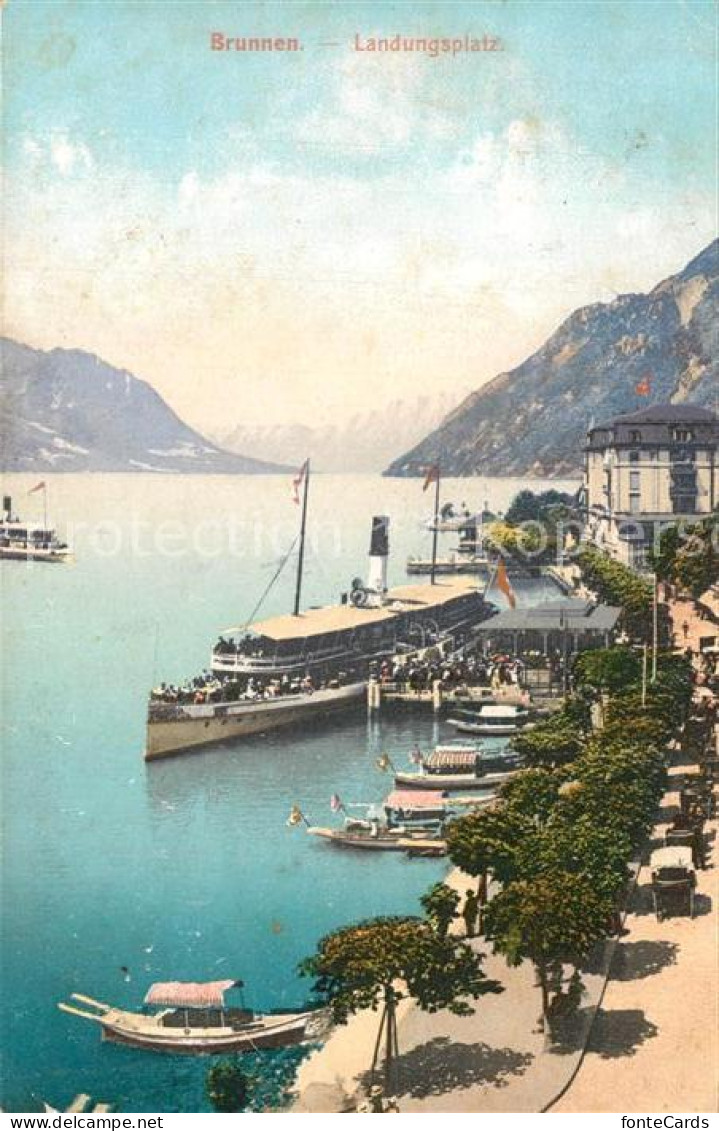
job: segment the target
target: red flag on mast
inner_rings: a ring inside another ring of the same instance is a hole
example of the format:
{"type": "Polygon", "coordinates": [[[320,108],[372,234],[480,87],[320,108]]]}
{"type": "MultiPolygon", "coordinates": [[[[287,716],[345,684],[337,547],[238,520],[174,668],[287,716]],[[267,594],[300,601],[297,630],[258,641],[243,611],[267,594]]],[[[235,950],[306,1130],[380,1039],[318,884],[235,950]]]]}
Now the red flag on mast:
{"type": "Polygon", "coordinates": [[[28,491],[28,494],[32,494],[40,490],[46,489],[46,485],[45,481],[41,481],[28,491]]]}
{"type": "Polygon", "coordinates": [[[293,479],[293,501],[299,505],[300,501],[300,491],[308,470],[309,460],[307,458],[293,479]]]}
{"type": "Polygon", "coordinates": [[[496,573],[496,583],[498,588],[505,596],[511,608],[516,608],[516,597],[508,576],[505,564],[504,559],[500,558],[496,573]]]}
{"type": "Polygon", "coordinates": [[[428,468],[423,486],[423,491],[426,491],[432,482],[438,482],[440,473],[439,464],[435,463],[428,468]]]}

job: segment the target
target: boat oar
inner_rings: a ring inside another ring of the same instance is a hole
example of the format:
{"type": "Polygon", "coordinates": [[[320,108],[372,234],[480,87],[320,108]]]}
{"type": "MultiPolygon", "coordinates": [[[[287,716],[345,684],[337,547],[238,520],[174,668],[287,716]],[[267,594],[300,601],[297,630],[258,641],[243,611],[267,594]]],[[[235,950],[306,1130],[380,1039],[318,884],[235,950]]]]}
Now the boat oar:
{"type": "Polygon", "coordinates": [[[104,1017],[87,1012],[61,1002],[62,1003],[58,1003],[58,1007],[61,1011],[86,1019],[98,1022],[102,1021],[104,1017]]]}
{"type": "Polygon", "coordinates": [[[98,1001],[80,993],[72,993],[70,996],[75,1000],[88,1005],[107,1011],[113,1008],[107,1004],[98,1001]]]}

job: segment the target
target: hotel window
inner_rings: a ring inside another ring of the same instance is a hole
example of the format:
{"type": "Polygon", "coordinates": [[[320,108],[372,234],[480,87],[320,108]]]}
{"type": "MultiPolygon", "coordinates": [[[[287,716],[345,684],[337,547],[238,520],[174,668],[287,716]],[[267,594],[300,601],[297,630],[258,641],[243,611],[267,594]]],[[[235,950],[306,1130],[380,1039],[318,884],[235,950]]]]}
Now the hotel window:
{"type": "Polygon", "coordinates": [[[639,513],[641,509],[641,501],[640,470],[631,470],[629,474],[630,479],[629,488],[629,507],[630,513],[639,513]]]}
{"type": "Polygon", "coordinates": [[[685,427],[674,427],[672,430],[672,439],[679,442],[691,442],[694,438],[693,430],[685,427]]]}
{"type": "Polygon", "coordinates": [[[629,452],[629,463],[638,463],[640,459],[640,454],[638,450],[633,450],[629,452]]]}
{"type": "Polygon", "coordinates": [[[641,442],[641,432],[637,430],[630,430],[629,434],[629,438],[630,442],[641,442]]]}

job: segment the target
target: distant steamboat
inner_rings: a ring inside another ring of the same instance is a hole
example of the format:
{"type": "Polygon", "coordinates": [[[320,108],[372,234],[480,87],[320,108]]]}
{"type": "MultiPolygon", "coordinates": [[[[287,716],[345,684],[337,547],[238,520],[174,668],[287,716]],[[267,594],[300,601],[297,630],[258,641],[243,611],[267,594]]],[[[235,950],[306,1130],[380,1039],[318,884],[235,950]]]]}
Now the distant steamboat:
{"type": "MultiPolygon", "coordinates": [[[[364,694],[371,666],[401,651],[421,648],[471,628],[490,614],[481,590],[469,579],[450,579],[439,582],[387,589],[388,519],[384,515],[373,518],[368,582],[364,587],[357,578],[338,605],[299,611],[302,561],[302,541],[300,547],[295,612],[243,627],[226,630],[213,650],[210,676],[203,682],[195,680],[191,689],[154,689],[149,704],[145,758],[150,760],[225,740],[243,737],[318,718],[359,703],[364,694]]],[[[302,530],[305,525],[308,475],[306,475],[302,530]]]]}
{"type": "MultiPolygon", "coordinates": [[[[72,558],[72,552],[65,543],[60,540],[55,530],[50,528],[46,518],[43,524],[25,522],[12,513],[12,498],[4,495],[2,513],[0,517],[0,559],[49,562],[66,562],[72,558]]],[[[46,490],[44,482],[32,491],[42,488],[46,490]]]]}

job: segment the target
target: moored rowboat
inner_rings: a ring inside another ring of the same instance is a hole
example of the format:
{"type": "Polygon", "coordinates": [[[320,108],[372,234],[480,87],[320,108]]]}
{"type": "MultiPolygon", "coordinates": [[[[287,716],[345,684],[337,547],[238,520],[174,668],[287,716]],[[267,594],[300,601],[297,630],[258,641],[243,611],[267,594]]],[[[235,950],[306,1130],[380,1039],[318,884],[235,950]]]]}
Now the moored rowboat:
{"type": "Polygon", "coordinates": [[[169,1007],[154,1013],[135,1012],[114,1007],[81,994],[73,993],[70,997],[93,1011],[62,1003],[58,1006],[62,1011],[101,1024],[102,1039],[150,1051],[195,1055],[250,1051],[294,1045],[315,1036],[324,1016],[318,1011],[258,1014],[250,1010],[225,1007],[224,996],[228,990],[242,984],[231,980],[211,983],[158,983],[152,986],[145,997],[145,1005],[165,1005],[169,1007]]]}

